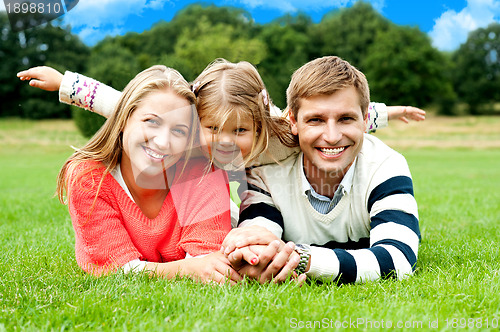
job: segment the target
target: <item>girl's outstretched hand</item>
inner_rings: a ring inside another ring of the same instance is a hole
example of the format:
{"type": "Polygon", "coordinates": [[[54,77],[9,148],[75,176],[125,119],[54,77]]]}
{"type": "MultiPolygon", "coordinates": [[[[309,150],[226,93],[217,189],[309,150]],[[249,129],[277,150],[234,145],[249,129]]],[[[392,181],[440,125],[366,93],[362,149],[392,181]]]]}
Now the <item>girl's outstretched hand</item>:
{"type": "Polygon", "coordinates": [[[411,106],[387,106],[388,115],[388,119],[391,120],[398,119],[406,123],[409,123],[409,120],[417,121],[421,121],[425,120],[426,112],[419,108],[411,106]]]}
{"type": "Polygon", "coordinates": [[[29,85],[43,90],[50,91],[58,91],[60,87],[63,78],[63,74],[51,67],[43,66],[35,67],[17,73],[17,77],[24,81],[25,80],[29,80],[29,85]]]}

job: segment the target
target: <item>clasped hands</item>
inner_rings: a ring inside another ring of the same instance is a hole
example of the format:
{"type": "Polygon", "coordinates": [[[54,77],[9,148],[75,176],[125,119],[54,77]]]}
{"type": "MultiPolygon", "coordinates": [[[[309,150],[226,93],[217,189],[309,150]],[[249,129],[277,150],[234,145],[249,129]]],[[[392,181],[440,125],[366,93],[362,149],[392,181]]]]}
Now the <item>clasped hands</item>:
{"type": "Polygon", "coordinates": [[[298,275],[294,270],[298,266],[300,258],[298,254],[295,250],[295,244],[292,242],[285,243],[264,227],[256,226],[249,226],[247,227],[233,229],[226,237],[222,244],[221,251],[227,258],[231,265],[241,276],[245,276],[257,280],[261,283],[265,283],[271,281],[279,283],[284,281],[290,276],[300,284],[304,282],[306,278],[305,274],[298,275]]]}

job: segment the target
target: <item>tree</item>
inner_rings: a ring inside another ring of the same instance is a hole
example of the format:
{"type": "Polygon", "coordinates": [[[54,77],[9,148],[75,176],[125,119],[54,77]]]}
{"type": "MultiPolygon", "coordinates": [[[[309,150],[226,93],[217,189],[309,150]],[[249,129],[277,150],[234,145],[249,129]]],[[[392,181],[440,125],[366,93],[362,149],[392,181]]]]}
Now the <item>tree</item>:
{"type": "MultiPolygon", "coordinates": [[[[25,41],[24,58],[26,63],[26,67],[31,67],[45,65],[53,67],[62,72],[69,70],[79,72],[85,71],[87,61],[90,51],[88,47],[82,43],[78,37],[72,34],[69,27],[62,27],[54,25],[50,22],[44,25],[23,31],[25,41]]],[[[23,107],[23,117],[38,119],[45,118],[68,118],[72,115],[69,106],[58,102],[58,98],[57,93],[50,93],[29,87],[25,82],[20,90],[21,98],[24,102],[23,107]]]]}
{"type": "MultiPolygon", "coordinates": [[[[257,67],[275,104],[282,109],[286,106],[286,89],[289,83],[292,73],[298,68],[308,61],[307,52],[310,46],[310,40],[304,29],[302,24],[298,26],[289,21],[293,19],[290,15],[276,20],[278,21],[263,26],[257,37],[263,41],[267,48],[267,55],[257,67]]],[[[297,19],[301,21],[307,19],[302,15],[297,19]]]]}
{"type": "Polygon", "coordinates": [[[469,106],[471,114],[477,114],[483,112],[488,112],[492,110],[494,101],[498,102],[500,99],[500,24],[494,23],[485,28],[478,29],[470,33],[466,42],[460,46],[458,50],[454,53],[453,58],[456,67],[454,71],[453,79],[455,88],[462,101],[466,102],[469,106]]]}
{"type": "Polygon", "coordinates": [[[208,5],[194,4],[188,6],[177,13],[170,22],[161,21],[156,24],[148,31],[144,32],[138,36],[133,34],[128,34],[122,38],[122,46],[128,48],[135,54],[145,53],[156,59],[173,53],[178,40],[185,30],[193,29],[202,21],[211,26],[222,24],[231,26],[237,31],[243,31],[247,34],[252,21],[249,13],[241,9],[232,7],[218,7],[214,5],[208,5]]]}
{"type": "Polygon", "coordinates": [[[23,50],[20,43],[19,34],[12,31],[6,14],[5,12],[0,12],[0,97],[2,101],[0,104],[0,116],[11,116],[18,115],[19,111],[18,107],[20,99],[19,90],[22,84],[16,77],[16,72],[23,68],[23,50]]]}
{"type": "Polygon", "coordinates": [[[379,31],[375,40],[368,49],[368,55],[363,60],[364,72],[368,79],[373,100],[378,100],[390,104],[425,106],[432,102],[439,102],[438,98],[454,99],[451,82],[445,78],[446,62],[444,57],[439,51],[432,47],[429,37],[416,28],[393,26],[385,31],[379,31]]]}
{"type": "Polygon", "coordinates": [[[235,62],[244,60],[254,64],[260,63],[266,56],[266,45],[261,41],[255,38],[250,38],[233,26],[221,23],[214,25],[205,18],[201,18],[197,25],[185,29],[179,38],[175,47],[175,56],[182,59],[189,59],[189,67],[191,71],[199,73],[211,62],[217,58],[224,58],[231,62],[235,62]]]}
{"type": "Polygon", "coordinates": [[[58,102],[57,93],[49,93],[29,87],[25,82],[20,82],[16,76],[17,72],[34,66],[49,65],[61,71],[68,69],[78,71],[83,71],[89,49],[78,38],[71,33],[68,27],[60,27],[49,23],[19,32],[13,32],[8,24],[7,16],[0,12],[0,96],[2,100],[0,107],[0,116],[17,116],[33,118],[70,117],[69,107],[58,102]]]}
{"type": "Polygon", "coordinates": [[[312,46],[309,56],[310,59],[326,55],[336,55],[348,61],[353,65],[363,70],[362,65],[362,60],[366,57],[368,48],[375,42],[376,37],[379,32],[387,30],[391,24],[388,20],[383,17],[367,2],[357,1],[352,7],[332,12],[324,17],[320,23],[313,27],[309,33],[312,41],[312,46]]]}

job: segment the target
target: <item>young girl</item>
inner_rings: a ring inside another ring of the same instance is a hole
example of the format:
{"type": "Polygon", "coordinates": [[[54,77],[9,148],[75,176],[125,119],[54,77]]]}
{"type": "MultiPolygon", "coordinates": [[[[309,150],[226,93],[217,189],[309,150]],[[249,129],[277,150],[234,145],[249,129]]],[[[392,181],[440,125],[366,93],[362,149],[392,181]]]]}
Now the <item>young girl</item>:
{"type": "MultiPolygon", "coordinates": [[[[231,210],[233,227],[237,224],[240,198],[238,194],[244,191],[246,184],[242,168],[283,160],[298,149],[291,148],[296,144],[290,134],[289,123],[278,108],[273,105],[262,80],[254,66],[247,62],[232,63],[222,59],[218,59],[208,66],[192,83],[192,89],[196,95],[198,103],[197,108],[205,140],[213,163],[217,166],[228,171],[231,180],[231,210]]],[[[77,73],[67,72],[63,75],[50,67],[35,67],[17,74],[23,80],[31,80],[29,85],[51,91],[59,90],[60,100],[65,103],[72,104],[108,117],[113,113],[113,108],[121,93],[101,83],[77,73]]],[[[425,120],[425,112],[415,107],[397,106],[388,106],[378,103],[371,103],[369,108],[367,131],[371,132],[387,126],[388,120],[399,119],[407,123],[409,118],[416,121],[425,120]]]]}
{"type": "Polygon", "coordinates": [[[59,173],[57,189],[59,199],[63,201],[65,192],[75,233],[75,248],[77,264],[86,272],[99,275],[122,268],[127,272],[131,270],[143,270],[168,278],[188,276],[198,280],[224,282],[228,276],[233,283],[242,279],[218,250],[225,236],[231,230],[226,175],[222,170],[206,173],[208,160],[203,157],[190,157],[191,150],[195,148],[199,128],[195,106],[196,99],[189,85],[177,71],[163,66],[153,66],[137,75],[125,88],[118,101],[114,112],[94,137],[82,148],[77,150],[66,162],[59,173]]]}

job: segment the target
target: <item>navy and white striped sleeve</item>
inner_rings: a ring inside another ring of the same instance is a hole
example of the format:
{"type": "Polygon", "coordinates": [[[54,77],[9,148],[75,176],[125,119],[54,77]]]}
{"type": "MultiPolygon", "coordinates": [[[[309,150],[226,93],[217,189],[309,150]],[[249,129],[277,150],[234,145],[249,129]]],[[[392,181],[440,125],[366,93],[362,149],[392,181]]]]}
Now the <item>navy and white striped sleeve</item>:
{"type": "Polygon", "coordinates": [[[240,215],[238,227],[242,227],[254,225],[265,227],[267,229],[279,238],[281,238],[283,233],[284,225],[282,214],[276,207],[265,183],[256,172],[253,172],[248,175],[248,187],[243,196],[240,208],[240,215]]]}
{"type": "Polygon", "coordinates": [[[392,158],[381,168],[379,176],[369,194],[367,206],[370,217],[370,247],[365,249],[348,250],[313,247],[310,269],[308,275],[329,279],[334,278],[343,283],[359,282],[384,278],[393,278],[402,279],[412,274],[416,266],[420,236],[417,205],[414,196],[412,180],[405,160],[401,155],[400,158],[392,158]],[[389,176],[396,170],[400,170],[397,175],[389,176]]]}

